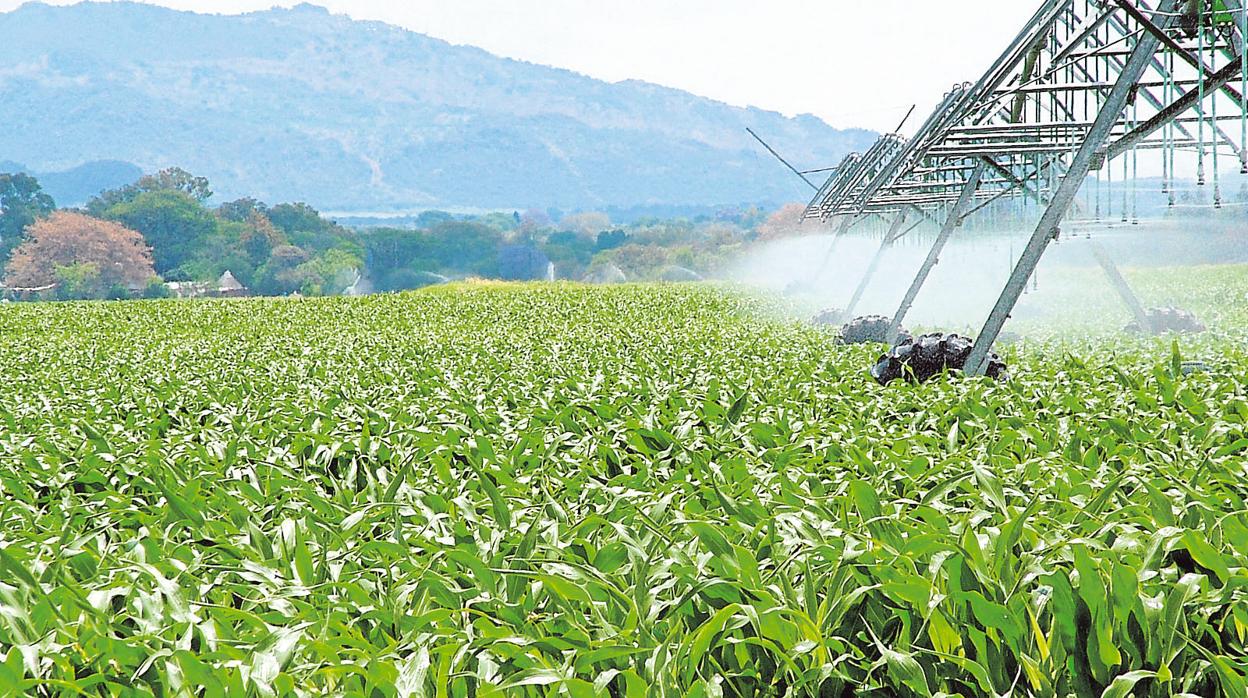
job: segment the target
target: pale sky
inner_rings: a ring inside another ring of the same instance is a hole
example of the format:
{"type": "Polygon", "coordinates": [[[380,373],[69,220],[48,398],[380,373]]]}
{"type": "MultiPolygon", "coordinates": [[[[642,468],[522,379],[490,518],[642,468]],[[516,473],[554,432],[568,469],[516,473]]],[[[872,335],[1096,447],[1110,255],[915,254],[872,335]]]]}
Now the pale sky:
{"type": "MultiPolygon", "coordinates": [[[[957,0],[939,3],[926,0],[448,0],[317,0],[313,3],[361,19],[381,20],[456,43],[478,46],[498,55],[566,68],[611,81],[633,78],[674,87],[737,105],[750,105],[790,114],[811,113],[838,127],[863,127],[881,131],[893,130],[911,104],[920,105],[904,131],[912,131],[953,83],[977,79],[1038,7],[1038,0],[957,0]]],[[[156,0],[154,4],[202,12],[235,13],[295,3],[284,0],[156,0]]],[[[22,5],[22,0],[0,0],[0,12],[22,5]]],[[[74,4],[65,0],[53,0],[51,4],[74,4]]]]}

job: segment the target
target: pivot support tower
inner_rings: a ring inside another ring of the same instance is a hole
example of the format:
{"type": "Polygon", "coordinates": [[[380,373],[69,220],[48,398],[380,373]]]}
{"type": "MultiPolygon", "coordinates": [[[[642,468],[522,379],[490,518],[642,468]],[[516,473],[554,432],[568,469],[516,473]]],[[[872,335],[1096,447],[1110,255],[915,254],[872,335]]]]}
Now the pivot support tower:
{"type": "Polygon", "coordinates": [[[1141,158],[1160,159],[1165,185],[1173,192],[1176,151],[1196,156],[1198,184],[1212,178],[1215,205],[1220,205],[1219,158],[1234,160],[1248,174],[1248,109],[1246,94],[1248,15],[1244,0],[1046,0],[978,82],[957,84],[910,138],[886,134],[866,153],[849,155],[818,190],[805,213],[806,219],[835,220],[833,243],[867,215],[892,220],[882,243],[881,253],[899,237],[906,215],[936,221],[940,231],[893,321],[898,328],[952,235],[964,220],[983,211],[1005,211],[1027,198],[1041,213],[1024,251],[976,341],[966,371],[981,375],[991,348],[1038,264],[1092,173],[1119,169],[1132,176],[1141,158]]]}

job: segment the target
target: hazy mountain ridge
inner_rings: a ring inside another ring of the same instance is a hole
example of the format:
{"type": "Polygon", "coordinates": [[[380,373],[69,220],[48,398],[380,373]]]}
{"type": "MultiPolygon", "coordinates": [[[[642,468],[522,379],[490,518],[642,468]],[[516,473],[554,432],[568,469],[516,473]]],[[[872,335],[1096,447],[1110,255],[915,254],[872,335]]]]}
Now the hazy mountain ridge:
{"type": "Polygon", "coordinates": [[[211,178],[221,196],[250,195],[271,200],[301,199],[339,210],[441,206],[591,206],[654,204],[713,204],[796,199],[808,193],[750,140],[743,128],[752,125],[800,165],[828,166],[850,151],[866,148],[875,136],[863,130],[839,131],[812,117],[786,118],[776,113],[734,107],[669,88],[636,81],[606,83],[569,71],[506,59],[380,23],[355,21],[309,6],[235,16],[201,15],[130,3],[89,3],[68,7],[29,4],[0,18],[0,121],[0,159],[19,161],[37,170],[63,170],[94,160],[125,160],[149,170],[176,164],[211,178]]]}
{"type": "Polygon", "coordinates": [[[53,197],[58,206],[75,207],[84,204],[93,196],[103,190],[120,187],[135,181],[145,173],[132,163],[117,161],[92,161],[61,172],[40,172],[16,162],[0,160],[0,173],[24,173],[36,177],[45,193],[53,197]]]}

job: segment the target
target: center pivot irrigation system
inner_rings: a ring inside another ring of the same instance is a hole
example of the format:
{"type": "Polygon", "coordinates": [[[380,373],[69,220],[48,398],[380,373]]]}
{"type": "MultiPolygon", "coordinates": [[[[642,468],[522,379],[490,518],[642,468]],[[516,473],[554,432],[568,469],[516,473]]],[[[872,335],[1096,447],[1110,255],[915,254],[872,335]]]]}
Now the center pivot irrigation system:
{"type": "MultiPolygon", "coordinates": [[[[1102,179],[1112,183],[1114,172],[1121,172],[1124,221],[1133,202],[1125,200],[1142,165],[1162,172],[1162,185],[1174,203],[1176,152],[1186,166],[1195,157],[1197,184],[1212,186],[1214,206],[1221,207],[1220,171],[1233,164],[1248,174],[1248,107],[1246,95],[1248,15],[1244,0],[1047,0],[978,82],[955,86],[910,139],[896,133],[883,136],[865,153],[848,155],[819,188],[804,217],[832,223],[832,258],[837,241],[863,221],[873,220],[887,231],[850,304],[851,314],[885,252],[901,237],[928,221],[940,230],[893,318],[889,339],[895,339],[907,314],[954,232],[973,215],[1004,223],[1035,222],[1034,231],[977,338],[964,370],[982,376],[992,347],[1050,243],[1059,237],[1062,225],[1091,225],[1102,216],[1102,179]]],[[[1149,319],[1107,257],[1097,255],[1143,328],[1149,319]]],[[[1106,212],[1113,188],[1105,186],[1106,212]]]]}

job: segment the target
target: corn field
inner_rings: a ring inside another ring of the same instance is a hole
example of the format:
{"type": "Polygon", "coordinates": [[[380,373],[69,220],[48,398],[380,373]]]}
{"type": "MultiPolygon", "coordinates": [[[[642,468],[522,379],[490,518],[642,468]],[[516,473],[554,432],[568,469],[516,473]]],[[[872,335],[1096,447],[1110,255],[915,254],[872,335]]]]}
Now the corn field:
{"type": "MultiPolygon", "coordinates": [[[[1248,361],[1243,330],[1175,340],[1113,337],[1052,340],[1006,349],[1011,381],[943,377],[924,385],[879,387],[867,373],[881,346],[840,346],[834,333],[786,320],[766,301],[707,286],[476,285],[356,299],[8,305],[0,311],[0,693],[35,696],[688,697],[817,696],[1248,696],[1248,361]],[[1209,370],[1183,370],[1190,359],[1203,359],[1209,370]]],[[[1222,326],[1248,327],[1248,272],[1204,281],[1179,273],[1222,326]]]]}

